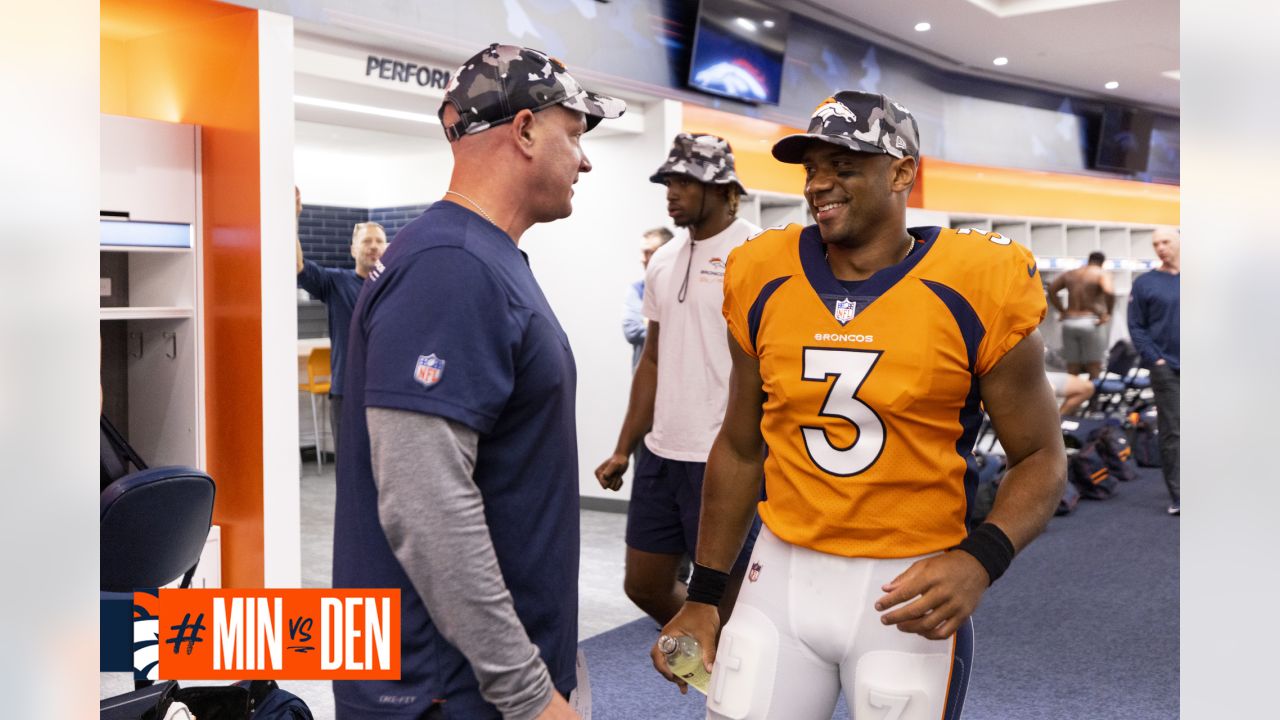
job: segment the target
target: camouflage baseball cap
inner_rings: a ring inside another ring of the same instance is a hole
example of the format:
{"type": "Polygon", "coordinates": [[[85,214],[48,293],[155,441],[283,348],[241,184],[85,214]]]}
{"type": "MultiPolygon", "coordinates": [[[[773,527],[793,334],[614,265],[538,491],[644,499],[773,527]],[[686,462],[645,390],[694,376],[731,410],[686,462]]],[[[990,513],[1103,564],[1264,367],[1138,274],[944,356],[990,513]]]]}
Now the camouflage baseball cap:
{"type": "Polygon", "coordinates": [[[815,141],[822,141],[845,147],[858,152],[887,154],[899,158],[907,156],[919,158],[919,133],[915,118],[906,107],[881,94],[858,91],[840,91],[823,101],[812,113],[807,133],[789,135],[778,140],[772,148],[773,157],[785,163],[800,163],[809,144],[815,141]]]}
{"type": "Polygon", "coordinates": [[[438,113],[443,123],[445,106],[452,104],[461,118],[456,123],[445,127],[445,134],[451,143],[465,134],[475,134],[511,120],[522,108],[536,112],[558,104],[585,114],[589,131],[603,119],[617,118],[625,112],[625,102],[620,99],[587,91],[570,75],[562,63],[538,50],[494,43],[468,60],[455,72],[438,113]]]}
{"type": "Polygon", "coordinates": [[[735,173],[735,164],[731,146],[728,141],[715,135],[683,132],[675,136],[668,158],[650,178],[651,182],[663,183],[666,176],[675,174],[687,176],[706,184],[734,184],[743,195],[746,190],[735,173]]]}

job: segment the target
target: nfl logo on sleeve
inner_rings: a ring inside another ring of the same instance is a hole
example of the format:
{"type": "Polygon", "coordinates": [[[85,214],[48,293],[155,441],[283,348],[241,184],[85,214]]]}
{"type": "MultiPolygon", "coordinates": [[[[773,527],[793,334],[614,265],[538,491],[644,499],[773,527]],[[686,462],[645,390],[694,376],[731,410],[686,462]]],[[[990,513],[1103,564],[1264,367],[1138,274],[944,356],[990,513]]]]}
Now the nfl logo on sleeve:
{"type": "Polygon", "coordinates": [[[442,376],[445,365],[445,361],[434,354],[419,356],[414,373],[414,379],[424,386],[429,387],[439,382],[442,376]]]}
{"type": "Polygon", "coordinates": [[[842,325],[846,324],[853,319],[855,315],[856,303],[848,298],[836,301],[834,315],[835,319],[842,325]]]}

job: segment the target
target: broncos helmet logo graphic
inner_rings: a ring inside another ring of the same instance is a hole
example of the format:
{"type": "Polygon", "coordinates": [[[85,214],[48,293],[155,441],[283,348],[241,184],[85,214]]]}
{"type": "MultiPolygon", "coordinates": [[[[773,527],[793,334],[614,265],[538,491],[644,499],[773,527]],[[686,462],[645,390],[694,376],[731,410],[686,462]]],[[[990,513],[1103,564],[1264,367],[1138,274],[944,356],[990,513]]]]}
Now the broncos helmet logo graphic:
{"type": "Polygon", "coordinates": [[[133,660],[135,680],[158,680],[159,642],[159,600],[157,590],[134,592],[133,621],[133,660]]]}
{"type": "Polygon", "coordinates": [[[833,117],[838,117],[850,123],[856,123],[857,119],[855,114],[846,106],[833,98],[829,98],[812,113],[812,118],[821,118],[824,124],[833,117]]]}

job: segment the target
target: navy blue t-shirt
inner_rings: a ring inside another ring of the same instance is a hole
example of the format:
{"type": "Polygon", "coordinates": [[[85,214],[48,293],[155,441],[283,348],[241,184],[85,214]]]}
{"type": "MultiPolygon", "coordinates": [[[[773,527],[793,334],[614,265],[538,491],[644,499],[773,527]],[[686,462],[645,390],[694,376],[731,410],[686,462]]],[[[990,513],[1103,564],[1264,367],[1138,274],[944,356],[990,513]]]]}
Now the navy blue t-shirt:
{"type": "Polygon", "coordinates": [[[446,718],[498,718],[496,709],[481,699],[476,678],[464,656],[437,632],[423,603],[390,548],[379,521],[365,410],[367,406],[401,409],[448,418],[474,429],[479,436],[474,478],[483,498],[486,519],[501,571],[519,617],[547,665],[556,688],[565,694],[576,686],[577,602],[579,547],[579,511],[575,408],[576,370],[568,340],[534,278],[523,253],[506,234],[471,211],[441,201],[400,231],[358,299],[348,351],[347,386],[337,478],[333,587],[400,587],[402,599],[402,680],[334,683],[338,710],[387,717],[419,717],[435,698],[445,700],[446,718]]]}
{"type": "Polygon", "coordinates": [[[1137,277],[1132,285],[1127,313],[1130,336],[1146,367],[1153,367],[1157,360],[1164,359],[1169,366],[1175,369],[1180,369],[1180,275],[1154,270],[1137,277]]]}
{"type": "Polygon", "coordinates": [[[342,268],[327,268],[309,260],[304,260],[304,266],[297,279],[298,285],[314,297],[326,304],[327,310],[329,335],[331,343],[331,395],[344,396],[343,384],[345,357],[351,319],[358,296],[364,281],[354,270],[342,268]]]}

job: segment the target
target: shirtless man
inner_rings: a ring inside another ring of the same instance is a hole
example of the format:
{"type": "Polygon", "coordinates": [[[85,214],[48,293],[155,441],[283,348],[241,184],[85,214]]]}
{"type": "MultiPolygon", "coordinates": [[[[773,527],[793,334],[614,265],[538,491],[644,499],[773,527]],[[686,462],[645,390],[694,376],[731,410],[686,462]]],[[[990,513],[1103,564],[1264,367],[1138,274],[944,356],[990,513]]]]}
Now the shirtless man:
{"type": "Polygon", "coordinates": [[[1067,364],[1068,373],[1074,375],[1087,371],[1092,380],[1100,375],[1108,337],[1107,327],[1115,302],[1115,294],[1110,276],[1102,267],[1106,257],[1101,251],[1091,252],[1086,266],[1063,273],[1051,282],[1048,289],[1049,301],[1058,312],[1062,325],[1063,354],[1067,364]],[[1065,287],[1068,295],[1067,306],[1064,308],[1057,294],[1065,287]]]}

